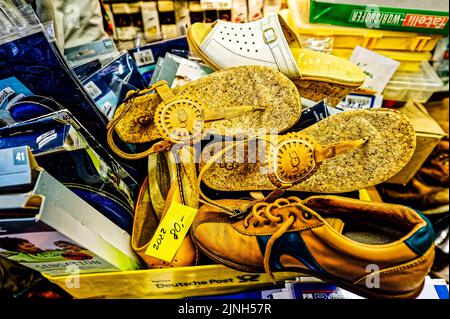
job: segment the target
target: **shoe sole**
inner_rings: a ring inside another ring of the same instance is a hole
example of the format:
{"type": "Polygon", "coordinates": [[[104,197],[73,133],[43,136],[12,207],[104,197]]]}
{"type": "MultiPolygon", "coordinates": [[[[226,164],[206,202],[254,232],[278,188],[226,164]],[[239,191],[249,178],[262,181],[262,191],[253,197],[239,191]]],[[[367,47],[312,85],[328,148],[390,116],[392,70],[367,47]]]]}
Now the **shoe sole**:
{"type": "MultiPolygon", "coordinates": [[[[399,299],[411,299],[417,297],[423,289],[425,282],[424,280],[419,287],[413,291],[397,294],[384,291],[380,291],[374,292],[375,291],[361,288],[339,278],[329,276],[306,269],[298,267],[288,267],[282,271],[288,271],[297,272],[307,276],[311,276],[322,280],[326,282],[335,284],[340,287],[348,291],[356,294],[362,297],[370,299],[386,299],[390,298],[399,299]]],[[[256,273],[265,273],[264,267],[259,267],[245,266],[231,262],[216,255],[208,250],[198,242],[193,234],[190,235],[195,245],[208,257],[214,261],[236,270],[245,272],[256,273]]]]}
{"type": "MultiPolygon", "coordinates": [[[[360,87],[364,83],[356,84],[351,84],[338,81],[312,77],[303,76],[302,78],[294,78],[290,80],[296,85],[301,97],[318,102],[326,98],[332,106],[335,106],[352,91],[360,87]]],[[[220,70],[221,68],[207,57],[193,39],[192,41],[192,29],[189,27],[187,35],[187,41],[192,51],[202,59],[202,61],[214,70],[220,70]]]]}
{"type": "MultiPolygon", "coordinates": [[[[173,88],[173,93],[182,100],[190,100],[189,104],[214,110],[222,111],[225,115],[230,108],[242,105],[263,107],[266,109],[252,111],[233,117],[202,122],[201,130],[203,134],[210,133],[220,135],[235,135],[239,137],[245,137],[261,130],[269,131],[274,130],[281,132],[287,131],[297,123],[300,119],[302,108],[300,95],[294,83],[285,75],[270,68],[262,66],[241,66],[218,71],[179,87],[173,88]]],[[[146,95],[135,98],[127,114],[116,123],[115,130],[123,142],[134,144],[139,144],[163,139],[164,136],[159,128],[177,123],[166,123],[167,119],[154,114],[161,106],[161,99],[157,93],[151,93],[146,95]],[[156,118],[147,125],[136,125],[140,118],[147,117],[156,118]]],[[[121,115],[127,104],[121,104],[116,112],[116,118],[121,115]]],[[[171,107],[172,111],[181,106],[175,100],[171,107]]]]}

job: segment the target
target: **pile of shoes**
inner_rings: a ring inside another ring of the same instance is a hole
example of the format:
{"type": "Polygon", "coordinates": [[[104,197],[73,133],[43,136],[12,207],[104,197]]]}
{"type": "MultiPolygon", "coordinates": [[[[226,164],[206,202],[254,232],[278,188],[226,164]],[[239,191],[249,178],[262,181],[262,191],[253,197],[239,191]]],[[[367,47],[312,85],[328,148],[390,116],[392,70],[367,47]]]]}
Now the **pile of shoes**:
{"type": "Polygon", "coordinates": [[[430,114],[439,124],[447,135],[437,145],[429,157],[408,184],[404,186],[400,185],[392,185],[384,184],[379,187],[380,193],[385,201],[410,206],[426,215],[433,225],[435,231],[436,257],[432,270],[433,274],[438,277],[448,280],[449,234],[449,141],[448,136],[449,132],[448,119],[449,114],[448,103],[448,98],[441,101],[427,104],[427,109],[430,114]]]}
{"type": "MultiPolygon", "coordinates": [[[[163,80],[142,91],[130,91],[108,126],[108,143],[116,154],[126,160],[148,159],[148,178],[142,185],[135,211],[132,240],[133,249],[141,256],[148,268],[187,266],[199,264],[202,254],[214,261],[242,271],[274,273],[285,270],[294,270],[324,279],[366,297],[411,298],[419,294],[433,263],[435,252],[433,227],[425,216],[413,209],[402,205],[365,201],[345,195],[385,182],[406,166],[415,151],[416,139],[414,129],[406,115],[392,109],[356,110],[333,115],[302,130],[294,130],[295,125],[301,121],[301,98],[319,101],[326,98],[333,106],[364,82],[364,72],[349,61],[329,55],[301,48],[297,36],[278,15],[270,15],[258,21],[240,24],[218,21],[212,25],[199,23],[193,24],[188,31],[188,40],[191,48],[216,72],[172,90],[163,80]],[[198,209],[189,234],[184,238],[171,263],[145,254],[159,224],[163,221],[173,202],[198,209]],[[117,146],[117,139],[130,144],[153,143],[148,150],[137,154],[128,153],[117,146]]],[[[429,178],[441,182],[448,181],[448,161],[437,152],[410,187],[416,192],[406,199],[405,204],[418,197],[417,205],[426,205],[425,201],[443,200],[441,189],[423,184],[429,178]]]]}

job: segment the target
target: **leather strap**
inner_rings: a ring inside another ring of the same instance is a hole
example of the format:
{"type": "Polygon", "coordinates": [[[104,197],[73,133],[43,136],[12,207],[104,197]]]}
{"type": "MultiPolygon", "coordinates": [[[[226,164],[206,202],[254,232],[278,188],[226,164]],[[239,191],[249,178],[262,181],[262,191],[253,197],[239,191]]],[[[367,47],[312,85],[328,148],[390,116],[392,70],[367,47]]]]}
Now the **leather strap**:
{"type": "Polygon", "coordinates": [[[205,122],[229,119],[240,116],[248,112],[257,111],[263,111],[267,108],[264,106],[241,105],[243,106],[233,106],[221,109],[206,108],[203,110],[204,118],[205,122]]]}
{"type": "Polygon", "coordinates": [[[264,42],[267,44],[271,51],[279,70],[286,75],[291,78],[297,78],[301,77],[297,64],[291,52],[288,44],[286,40],[281,26],[278,19],[278,15],[274,14],[262,19],[261,20],[261,27],[262,29],[264,42]]]}
{"type": "Polygon", "coordinates": [[[171,144],[167,141],[163,141],[155,143],[151,148],[143,152],[134,154],[124,152],[117,146],[114,140],[114,131],[117,124],[126,114],[130,110],[132,106],[132,101],[137,97],[145,95],[155,90],[158,92],[163,100],[169,98],[168,91],[171,92],[166,81],[160,81],[146,89],[139,91],[130,91],[127,95],[124,101],[125,106],[121,114],[109,122],[107,128],[107,142],[113,152],[123,159],[132,160],[136,160],[144,158],[153,153],[161,152],[170,148],[171,144]]]}
{"type": "Polygon", "coordinates": [[[175,160],[176,170],[176,178],[178,185],[180,194],[181,204],[186,206],[186,199],[185,197],[183,184],[182,177],[183,172],[182,169],[182,164],[180,160],[179,154],[178,154],[176,149],[172,150],[172,152],[173,155],[175,160]]]}
{"type": "Polygon", "coordinates": [[[176,143],[181,141],[172,141],[170,132],[166,132],[162,124],[165,120],[164,111],[169,108],[178,109],[183,108],[188,104],[201,111],[203,120],[210,121],[228,119],[240,116],[248,112],[257,111],[264,111],[267,107],[249,105],[228,107],[225,109],[218,110],[210,108],[201,108],[200,105],[195,104],[191,101],[185,100],[181,95],[179,98],[174,94],[165,81],[161,81],[156,83],[147,89],[140,91],[130,92],[123,103],[126,103],[125,107],[120,115],[112,120],[108,125],[107,137],[107,141],[111,149],[119,156],[125,159],[132,160],[142,159],[153,153],[164,151],[170,149],[172,142],[176,143]],[[161,136],[166,140],[155,143],[149,150],[135,154],[126,153],[118,148],[114,141],[113,135],[114,129],[117,124],[132,107],[134,98],[150,93],[155,89],[163,101],[157,108],[155,121],[156,127],[160,130],[161,136]]]}
{"type": "Polygon", "coordinates": [[[317,148],[315,154],[315,159],[317,162],[321,162],[326,159],[351,150],[356,148],[365,143],[368,139],[367,137],[366,139],[362,139],[350,141],[346,141],[327,145],[317,148]]]}
{"type": "Polygon", "coordinates": [[[208,204],[212,204],[212,205],[221,209],[224,211],[233,215],[238,207],[232,208],[223,206],[218,203],[214,200],[211,199],[204,194],[201,188],[201,184],[203,179],[203,177],[207,170],[222,156],[229,150],[242,144],[249,141],[251,139],[246,139],[241,141],[233,143],[223,149],[212,157],[203,167],[200,171],[198,176],[197,185],[199,192],[200,197],[206,201],[201,200],[201,202],[208,204]]]}

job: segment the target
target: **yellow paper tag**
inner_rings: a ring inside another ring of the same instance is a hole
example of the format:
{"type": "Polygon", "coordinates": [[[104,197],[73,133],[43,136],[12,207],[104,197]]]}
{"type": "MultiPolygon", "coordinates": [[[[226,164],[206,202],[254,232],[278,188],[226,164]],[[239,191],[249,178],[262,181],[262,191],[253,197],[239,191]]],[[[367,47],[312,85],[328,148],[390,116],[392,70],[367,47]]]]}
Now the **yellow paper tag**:
{"type": "Polygon", "coordinates": [[[362,200],[367,201],[371,201],[371,198],[369,194],[366,189],[361,189],[363,190],[359,190],[359,199],[362,200]]]}
{"type": "Polygon", "coordinates": [[[145,254],[169,262],[171,262],[185,237],[193,221],[198,210],[181,204],[176,202],[172,202],[167,212],[150,242],[145,254]]]}

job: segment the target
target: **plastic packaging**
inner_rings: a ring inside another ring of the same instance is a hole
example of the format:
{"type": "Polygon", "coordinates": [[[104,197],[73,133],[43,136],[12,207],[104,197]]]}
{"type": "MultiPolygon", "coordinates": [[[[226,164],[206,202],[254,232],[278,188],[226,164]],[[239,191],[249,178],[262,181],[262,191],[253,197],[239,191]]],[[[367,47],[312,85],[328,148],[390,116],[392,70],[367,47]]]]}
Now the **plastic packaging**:
{"type": "Polygon", "coordinates": [[[309,22],[361,28],[372,28],[404,32],[413,32],[429,34],[448,34],[449,30],[448,25],[448,20],[449,6],[448,1],[442,0],[427,1],[419,0],[376,0],[308,0],[310,17],[309,22]]]}
{"type": "Polygon", "coordinates": [[[32,26],[38,25],[39,21],[34,11],[30,5],[26,4],[16,3],[11,0],[5,0],[0,3],[0,21],[4,21],[2,24],[9,26],[9,29],[0,29],[0,37],[2,33],[7,34],[10,32],[18,31],[32,26]]]}
{"type": "MultiPolygon", "coordinates": [[[[397,71],[416,72],[420,71],[421,62],[430,60],[432,54],[429,52],[413,52],[382,50],[373,50],[377,53],[400,62],[400,64],[397,71]]],[[[332,54],[340,57],[348,59],[351,55],[353,50],[351,49],[333,48],[332,54]]]]}
{"type": "Polygon", "coordinates": [[[189,13],[189,6],[188,1],[175,1],[175,10],[176,22],[178,30],[178,35],[186,35],[188,29],[191,24],[189,13]]]}
{"type": "Polygon", "coordinates": [[[299,39],[300,39],[300,43],[303,48],[305,48],[325,53],[332,53],[333,49],[333,45],[334,41],[333,37],[314,37],[300,36],[299,39]]]}
{"type": "Polygon", "coordinates": [[[103,64],[107,63],[113,58],[120,54],[119,53],[112,39],[105,39],[74,47],[65,50],[64,54],[69,66],[73,68],[86,64],[95,60],[99,60],[103,64]]]}
{"type": "Polygon", "coordinates": [[[8,0],[0,2],[0,44],[9,41],[11,36],[22,31],[25,31],[33,27],[39,26],[40,22],[31,6],[26,4],[27,5],[21,5],[19,2],[15,4],[13,0],[8,0]]]}
{"type": "Polygon", "coordinates": [[[419,72],[396,72],[386,87],[383,93],[385,100],[402,101],[414,100],[416,102],[423,103],[427,102],[431,95],[442,87],[442,82],[436,72],[432,67],[429,62],[422,62],[419,72]]]}
{"type": "MultiPolygon", "coordinates": [[[[196,296],[204,296],[231,293],[248,290],[275,286],[272,280],[266,273],[256,274],[251,274],[231,269],[222,265],[205,265],[207,266],[180,267],[161,269],[154,269],[93,274],[80,274],[77,278],[77,285],[68,285],[67,282],[73,283],[73,276],[45,276],[51,281],[56,284],[76,298],[128,298],[182,298],[196,296]]],[[[285,280],[294,278],[301,274],[293,272],[280,272],[275,274],[276,281],[282,284],[285,280]]]]}
{"type": "Polygon", "coordinates": [[[155,65],[159,57],[164,57],[166,53],[172,53],[177,55],[183,57],[187,58],[189,54],[189,48],[185,35],[180,37],[174,38],[152,43],[141,47],[137,47],[129,51],[136,62],[140,72],[144,77],[149,84],[155,69],[155,65]]]}
{"type": "Polygon", "coordinates": [[[116,109],[122,102],[129,90],[141,90],[145,88],[147,84],[143,77],[139,72],[138,67],[129,53],[124,50],[121,54],[94,74],[83,81],[83,86],[95,102],[98,108],[108,119],[112,119],[116,109]]]}
{"type": "Polygon", "coordinates": [[[395,50],[416,52],[429,51],[433,50],[442,35],[430,35],[407,32],[388,31],[376,29],[369,29],[345,27],[322,24],[312,24],[308,23],[306,6],[307,0],[288,0],[289,5],[289,9],[281,11],[281,15],[285,18],[288,24],[300,35],[314,37],[319,37],[334,36],[334,48],[348,48],[352,49],[358,45],[369,49],[386,50],[395,50]]]}
{"type": "Polygon", "coordinates": [[[52,98],[70,111],[84,127],[89,127],[90,132],[97,138],[100,144],[106,147],[103,151],[106,155],[101,157],[111,156],[107,153],[106,131],[107,118],[98,110],[94,102],[86,92],[81,83],[73,72],[69,68],[54,41],[49,41],[48,36],[41,26],[36,26],[16,33],[7,43],[0,44],[0,79],[17,80],[33,94],[52,98]]]}

